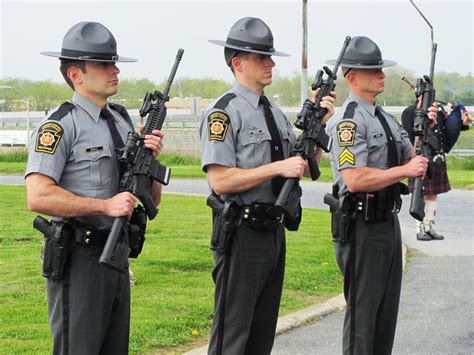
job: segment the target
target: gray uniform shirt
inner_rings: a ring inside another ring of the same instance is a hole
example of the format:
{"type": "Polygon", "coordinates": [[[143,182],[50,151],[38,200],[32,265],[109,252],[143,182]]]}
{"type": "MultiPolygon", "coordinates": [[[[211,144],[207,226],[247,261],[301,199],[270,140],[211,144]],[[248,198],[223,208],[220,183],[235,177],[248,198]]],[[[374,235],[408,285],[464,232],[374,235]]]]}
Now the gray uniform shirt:
{"type": "MultiPolygon", "coordinates": [[[[204,112],[201,118],[199,129],[202,149],[202,167],[205,172],[208,165],[214,164],[245,169],[254,168],[271,162],[271,153],[270,148],[271,136],[266,124],[263,108],[259,106],[259,96],[248,88],[236,82],[230,93],[235,93],[236,97],[232,99],[224,110],[214,108],[215,103],[211,104],[204,112]]],[[[275,198],[272,193],[271,180],[242,193],[226,195],[221,196],[224,200],[229,199],[235,201],[240,205],[247,205],[256,201],[264,203],[275,203],[275,198]]],[[[281,136],[284,153],[284,157],[288,158],[296,138],[291,124],[280,109],[272,105],[271,109],[281,136]]]]}
{"type": "MultiPolygon", "coordinates": [[[[60,121],[45,119],[37,129],[33,132],[25,177],[32,173],[40,173],[51,178],[62,188],[69,191],[78,196],[106,199],[118,194],[118,173],[117,162],[113,140],[105,120],[98,117],[101,109],[88,99],[74,92],[72,102],[75,106],[60,121]]],[[[86,224],[101,229],[110,229],[113,219],[105,216],[88,216],[76,218],[86,224]]],[[[124,143],[128,132],[132,129],[122,116],[108,107],[115,119],[115,123],[124,143]]]]}
{"type": "MultiPolygon", "coordinates": [[[[375,115],[376,106],[364,99],[354,93],[350,92],[349,96],[343,105],[340,111],[336,112],[334,118],[329,121],[325,131],[333,138],[334,142],[330,155],[334,179],[339,186],[339,196],[348,191],[339,171],[347,168],[368,167],[383,169],[388,169],[388,140],[384,130],[379,120],[375,115]],[[346,112],[347,107],[350,102],[357,103],[352,117],[344,117],[346,112]]],[[[396,143],[398,156],[400,164],[409,159],[411,155],[412,146],[409,139],[408,134],[398,122],[395,117],[380,109],[386,119],[396,143]]]]}

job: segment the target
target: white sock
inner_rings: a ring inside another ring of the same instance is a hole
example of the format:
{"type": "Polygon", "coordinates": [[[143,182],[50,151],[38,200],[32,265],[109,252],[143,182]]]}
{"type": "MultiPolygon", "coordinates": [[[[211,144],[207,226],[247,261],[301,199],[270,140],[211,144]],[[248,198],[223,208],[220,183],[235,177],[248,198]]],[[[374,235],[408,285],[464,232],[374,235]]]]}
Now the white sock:
{"type": "Polygon", "coordinates": [[[437,201],[435,200],[425,200],[425,216],[423,221],[424,227],[424,231],[427,232],[431,229],[432,221],[433,221],[436,214],[437,201]]]}

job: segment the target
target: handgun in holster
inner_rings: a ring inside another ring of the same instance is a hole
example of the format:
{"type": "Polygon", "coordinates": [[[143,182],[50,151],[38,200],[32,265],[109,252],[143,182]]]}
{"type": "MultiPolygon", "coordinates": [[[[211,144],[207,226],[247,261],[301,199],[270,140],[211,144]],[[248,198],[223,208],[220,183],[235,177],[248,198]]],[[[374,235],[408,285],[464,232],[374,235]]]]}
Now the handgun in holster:
{"type": "Polygon", "coordinates": [[[37,216],[33,222],[33,227],[43,233],[44,239],[42,276],[55,280],[61,280],[64,276],[64,271],[69,258],[71,246],[71,235],[72,237],[71,225],[66,221],[52,221],[50,222],[41,216],[37,216]]]}
{"type": "Polygon", "coordinates": [[[230,241],[234,232],[235,227],[238,222],[239,217],[237,211],[232,207],[236,203],[232,201],[222,201],[215,193],[209,195],[207,201],[207,205],[211,207],[213,211],[213,230],[210,248],[224,253],[228,251],[230,241]]]}
{"type": "Polygon", "coordinates": [[[351,222],[354,216],[353,200],[348,194],[340,197],[338,195],[339,189],[337,184],[334,184],[332,190],[332,194],[325,193],[324,198],[324,202],[330,206],[331,217],[331,227],[333,239],[334,242],[343,243],[347,243],[349,240],[351,222]]]}

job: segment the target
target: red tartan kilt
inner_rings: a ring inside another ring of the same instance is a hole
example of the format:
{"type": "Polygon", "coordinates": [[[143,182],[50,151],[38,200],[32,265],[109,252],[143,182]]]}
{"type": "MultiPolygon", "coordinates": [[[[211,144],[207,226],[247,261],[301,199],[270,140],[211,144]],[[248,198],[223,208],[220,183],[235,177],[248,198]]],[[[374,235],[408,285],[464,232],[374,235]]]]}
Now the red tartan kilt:
{"type": "MultiPolygon", "coordinates": [[[[447,173],[446,162],[441,162],[432,164],[432,174],[431,178],[426,177],[423,181],[424,195],[435,195],[447,192],[451,189],[447,173]]],[[[411,177],[408,181],[409,190],[412,192],[413,188],[414,179],[411,177]]]]}

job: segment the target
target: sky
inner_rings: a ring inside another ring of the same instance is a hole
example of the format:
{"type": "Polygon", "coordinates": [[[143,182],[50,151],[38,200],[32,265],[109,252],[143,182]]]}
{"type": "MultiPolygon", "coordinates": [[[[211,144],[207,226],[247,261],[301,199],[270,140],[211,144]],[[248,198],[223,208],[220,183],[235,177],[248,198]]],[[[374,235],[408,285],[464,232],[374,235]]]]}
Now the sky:
{"type": "MultiPolygon", "coordinates": [[[[208,77],[232,81],[232,74],[225,64],[222,47],[208,43],[208,39],[225,40],[232,25],[240,18],[249,16],[262,18],[272,28],[275,49],[292,54],[290,58],[276,57],[276,74],[286,76],[301,72],[302,32],[302,0],[222,0],[218,1],[188,0],[163,1],[159,0],[114,1],[108,0],[14,1],[0,0],[0,78],[19,77],[34,80],[50,80],[62,82],[57,59],[40,55],[40,51],[60,51],[63,37],[69,28],[81,21],[97,21],[103,23],[114,35],[118,43],[118,54],[139,59],[137,63],[120,63],[121,78],[132,79],[146,78],[158,83],[167,78],[178,49],[183,48],[185,52],[176,77],[200,78],[208,77]]],[[[365,35],[374,40],[381,49],[384,59],[394,60],[410,74],[419,75],[428,74],[431,50],[430,28],[408,0],[379,0],[375,1],[337,0],[308,0],[308,75],[312,75],[323,66],[325,60],[336,58],[342,46],[345,36],[365,35]]],[[[473,72],[473,0],[450,1],[414,0],[434,28],[434,39],[438,46],[435,71],[457,72],[463,75],[473,72]]]]}

